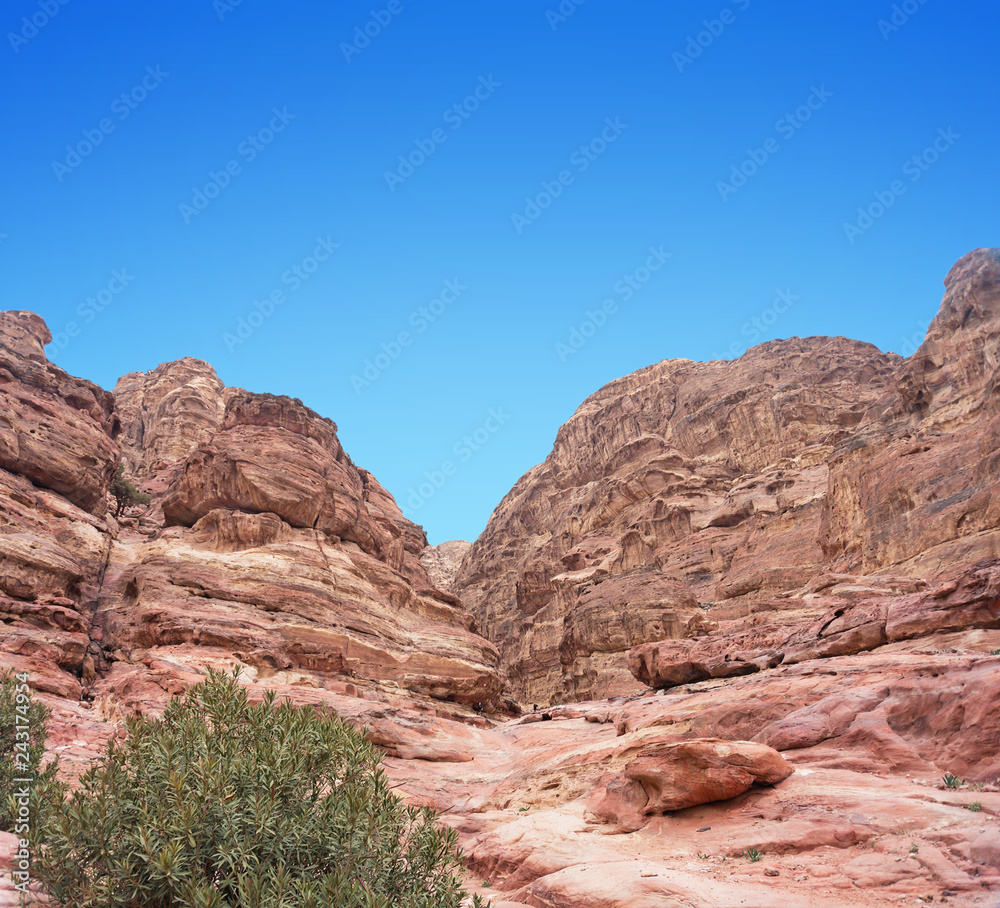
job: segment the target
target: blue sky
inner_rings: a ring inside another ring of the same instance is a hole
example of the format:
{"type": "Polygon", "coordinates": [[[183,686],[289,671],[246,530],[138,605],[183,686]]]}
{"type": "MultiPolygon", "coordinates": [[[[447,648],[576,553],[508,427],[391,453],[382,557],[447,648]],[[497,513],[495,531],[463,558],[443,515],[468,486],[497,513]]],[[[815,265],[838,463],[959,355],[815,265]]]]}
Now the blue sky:
{"type": "Polygon", "coordinates": [[[0,69],[6,106],[0,241],[4,307],[39,311],[56,336],[48,355],[63,368],[110,388],[121,374],[187,355],[207,359],[227,384],[294,396],[336,422],[354,462],[371,470],[434,541],[475,537],[516,478],[547,455],[557,430],[585,397],[611,379],[665,358],[725,359],[774,336],[845,335],[908,354],[939,307],[943,277],[956,258],[979,246],[999,246],[997,5],[943,0],[817,4],[739,0],[669,4],[643,0],[572,0],[300,2],[161,0],[130,4],[11,0],[1,15],[0,69]]]}

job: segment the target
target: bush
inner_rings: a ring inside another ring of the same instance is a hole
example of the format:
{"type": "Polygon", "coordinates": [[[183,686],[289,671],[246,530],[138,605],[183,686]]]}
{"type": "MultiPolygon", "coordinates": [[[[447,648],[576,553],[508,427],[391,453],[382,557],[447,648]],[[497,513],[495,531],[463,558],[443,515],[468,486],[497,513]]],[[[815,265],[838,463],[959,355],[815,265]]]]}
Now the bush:
{"type": "Polygon", "coordinates": [[[86,772],[61,815],[48,825],[34,872],[57,902],[69,908],[362,908],[457,908],[462,898],[455,831],[439,829],[431,810],[403,806],[390,791],[376,750],[362,735],[334,715],[284,703],[275,707],[273,693],[252,707],[236,677],[211,671],[208,680],[170,702],[161,720],[129,718],[124,740],[110,742],[102,761],[86,772]]]}
{"type": "Polygon", "coordinates": [[[109,488],[109,492],[115,498],[116,504],[115,517],[121,516],[128,507],[135,505],[145,505],[150,503],[151,499],[149,495],[138,490],[130,480],[124,475],[124,464],[119,464],[114,477],[109,488]]]}
{"type": "Polygon", "coordinates": [[[50,709],[33,698],[26,674],[13,675],[4,671],[0,676],[0,830],[15,833],[28,840],[44,821],[45,814],[61,802],[66,787],[55,779],[59,764],[54,759],[42,768],[50,709]],[[24,788],[28,788],[28,803],[14,799],[24,788]],[[27,813],[22,813],[22,806],[27,806],[27,813]]]}

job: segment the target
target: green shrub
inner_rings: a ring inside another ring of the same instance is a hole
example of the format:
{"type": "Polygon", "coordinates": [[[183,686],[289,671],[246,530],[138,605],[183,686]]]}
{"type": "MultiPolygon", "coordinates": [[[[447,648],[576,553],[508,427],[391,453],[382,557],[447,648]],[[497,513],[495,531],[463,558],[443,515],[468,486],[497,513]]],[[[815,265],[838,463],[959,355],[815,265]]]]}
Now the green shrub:
{"type": "Polygon", "coordinates": [[[151,500],[149,495],[138,490],[131,481],[124,475],[124,464],[119,464],[114,477],[109,488],[109,492],[115,498],[116,504],[115,517],[121,516],[127,508],[132,506],[149,504],[151,500]]]}
{"type": "Polygon", "coordinates": [[[960,788],[964,783],[962,779],[949,772],[942,779],[943,782],[946,788],[953,789],[960,788]]]}
{"type": "Polygon", "coordinates": [[[129,718],[124,739],[110,742],[102,760],[84,774],[61,815],[46,826],[44,844],[35,863],[35,874],[63,908],[338,908],[457,908],[462,898],[455,831],[438,828],[431,810],[403,806],[389,788],[376,749],[358,732],[333,715],[284,703],[275,707],[273,693],[257,706],[250,705],[236,677],[211,672],[208,680],[170,702],[161,720],[129,718]]]}
{"type": "Polygon", "coordinates": [[[14,832],[21,838],[31,839],[44,820],[44,814],[61,802],[65,786],[56,780],[58,765],[55,759],[42,768],[50,709],[33,698],[26,674],[13,675],[4,671],[0,676],[0,831],[14,832]],[[22,793],[26,788],[28,801],[24,803],[22,793]]]}

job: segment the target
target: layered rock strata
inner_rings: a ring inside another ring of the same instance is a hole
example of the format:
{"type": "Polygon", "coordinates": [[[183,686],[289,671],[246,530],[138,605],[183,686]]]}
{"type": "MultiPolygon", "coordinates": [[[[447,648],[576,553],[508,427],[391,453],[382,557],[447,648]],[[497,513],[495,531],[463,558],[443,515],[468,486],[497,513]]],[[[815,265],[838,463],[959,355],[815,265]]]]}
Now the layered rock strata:
{"type": "MultiPolygon", "coordinates": [[[[999,554],[1000,418],[1000,265],[995,254],[983,249],[964,257],[947,275],[945,299],[922,347],[908,360],[844,338],[797,338],[760,345],[733,362],[666,361],[611,383],[587,400],[560,430],[551,455],[517,482],[463,561],[454,589],[468,603],[483,633],[500,645],[514,695],[527,704],[641,691],[635,680],[660,686],[711,677],[727,677],[774,666],[803,648],[830,652],[828,641],[809,643],[810,633],[829,638],[837,623],[859,621],[861,604],[842,620],[841,599],[861,597],[869,609],[889,608],[885,597],[932,587],[947,573],[987,571],[999,554]]],[[[897,638],[875,616],[851,645],[869,648],[897,638]]],[[[994,627],[995,615],[985,606],[957,619],[965,627],[994,627]]],[[[934,619],[923,628],[927,635],[954,629],[934,619]]]]}

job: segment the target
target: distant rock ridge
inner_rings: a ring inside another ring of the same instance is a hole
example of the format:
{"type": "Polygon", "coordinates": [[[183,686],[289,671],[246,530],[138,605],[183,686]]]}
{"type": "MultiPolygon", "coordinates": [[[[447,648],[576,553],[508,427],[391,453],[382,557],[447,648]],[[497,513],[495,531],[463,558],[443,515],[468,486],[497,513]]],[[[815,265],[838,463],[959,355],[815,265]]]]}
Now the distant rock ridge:
{"type": "Polygon", "coordinates": [[[438,588],[450,591],[453,587],[463,559],[471,547],[471,543],[464,540],[452,540],[436,545],[426,547],[421,555],[421,562],[427,571],[430,578],[438,588]]]}

